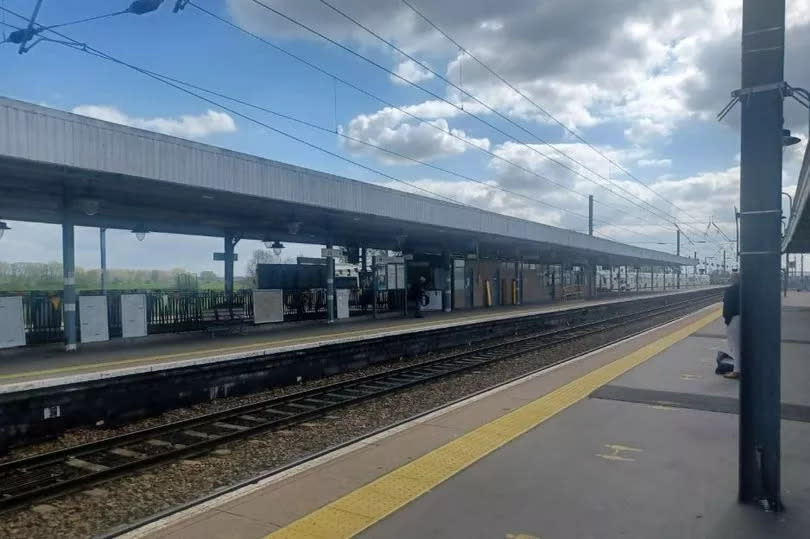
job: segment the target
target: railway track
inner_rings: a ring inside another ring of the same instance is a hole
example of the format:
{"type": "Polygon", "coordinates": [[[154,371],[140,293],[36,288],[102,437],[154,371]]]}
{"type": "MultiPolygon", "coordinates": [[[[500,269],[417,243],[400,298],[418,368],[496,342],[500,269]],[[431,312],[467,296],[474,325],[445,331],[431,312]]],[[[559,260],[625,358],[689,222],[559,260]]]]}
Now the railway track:
{"type": "Polygon", "coordinates": [[[301,422],[353,404],[456,374],[497,361],[511,358],[620,327],[640,320],[713,302],[717,298],[709,296],[568,327],[559,328],[455,353],[405,367],[324,386],[159,426],[0,464],[0,510],[6,510],[40,499],[84,488],[91,484],[127,474],[162,462],[205,453],[215,446],[241,438],[301,422]]]}

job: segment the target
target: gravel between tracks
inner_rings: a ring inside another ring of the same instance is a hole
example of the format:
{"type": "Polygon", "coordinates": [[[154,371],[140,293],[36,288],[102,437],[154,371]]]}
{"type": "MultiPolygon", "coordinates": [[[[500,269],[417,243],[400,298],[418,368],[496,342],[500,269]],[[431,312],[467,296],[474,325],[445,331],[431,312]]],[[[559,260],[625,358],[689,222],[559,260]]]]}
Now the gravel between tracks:
{"type": "MultiPolygon", "coordinates": [[[[692,306],[676,312],[656,316],[602,333],[475,369],[462,374],[361,403],[306,423],[223,445],[216,451],[201,457],[158,465],[147,472],[112,480],[85,491],[67,495],[0,515],[0,537],[29,538],[74,538],[95,536],[122,524],[137,521],[157,512],[191,501],[217,489],[238,482],[369,432],[565,358],[573,356],[695,310],[692,306]]],[[[171,412],[118,429],[104,431],[81,429],[68,433],[59,439],[16,451],[14,457],[51,450],[257,400],[300,390],[301,386],[275,389],[249,396],[208,403],[188,409],[171,412]]],[[[306,383],[307,388],[426,360],[424,356],[306,383]]]]}

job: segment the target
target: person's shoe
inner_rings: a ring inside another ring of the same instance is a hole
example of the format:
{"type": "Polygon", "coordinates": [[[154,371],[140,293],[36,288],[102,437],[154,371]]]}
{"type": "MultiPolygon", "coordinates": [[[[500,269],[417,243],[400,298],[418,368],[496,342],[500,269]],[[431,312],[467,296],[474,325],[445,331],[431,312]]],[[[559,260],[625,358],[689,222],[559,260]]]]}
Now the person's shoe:
{"type": "Polygon", "coordinates": [[[723,375],[725,378],[730,379],[739,379],[740,377],[740,373],[738,372],[728,372],[723,375]]]}

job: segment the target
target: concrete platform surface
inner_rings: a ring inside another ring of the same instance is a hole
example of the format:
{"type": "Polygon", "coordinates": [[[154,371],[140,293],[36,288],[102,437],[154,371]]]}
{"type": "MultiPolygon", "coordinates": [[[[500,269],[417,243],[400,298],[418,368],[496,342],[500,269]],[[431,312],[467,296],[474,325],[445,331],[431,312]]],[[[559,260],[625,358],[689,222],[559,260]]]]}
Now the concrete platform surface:
{"type": "MultiPolygon", "coordinates": [[[[737,417],[734,412],[738,382],[713,375],[713,359],[718,339],[700,335],[715,332],[720,312],[716,306],[531,377],[488,392],[277,476],[132,532],[124,537],[182,538],[387,537],[536,538],[805,538],[810,524],[810,440],[809,387],[786,380],[785,399],[797,419],[782,419],[783,513],[768,513],[736,503],[737,445],[737,417]],[[630,390],[654,396],[634,402],[620,397],[630,390]],[[656,399],[658,392],[681,397],[682,403],[656,399]],[[726,399],[726,409],[711,411],[718,399],[726,399]]],[[[792,365],[786,376],[808,376],[810,344],[790,343],[783,345],[784,365],[792,365]]],[[[800,305],[785,305],[785,332],[800,331],[807,311],[800,305]]]]}
{"type": "Polygon", "coordinates": [[[252,328],[248,335],[225,336],[212,339],[201,332],[152,336],[129,340],[118,339],[102,343],[84,344],[77,352],[65,353],[61,346],[50,345],[0,350],[0,392],[19,391],[47,385],[55,385],[178,367],[203,364],[284,351],[308,348],[334,343],[359,340],[492,320],[504,319],[648,297],[694,291],[694,288],[643,295],[621,295],[589,301],[572,301],[552,304],[458,311],[451,313],[429,312],[424,319],[403,318],[357,319],[345,320],[329,325],[323,323],[271,325],[252,328]]]}

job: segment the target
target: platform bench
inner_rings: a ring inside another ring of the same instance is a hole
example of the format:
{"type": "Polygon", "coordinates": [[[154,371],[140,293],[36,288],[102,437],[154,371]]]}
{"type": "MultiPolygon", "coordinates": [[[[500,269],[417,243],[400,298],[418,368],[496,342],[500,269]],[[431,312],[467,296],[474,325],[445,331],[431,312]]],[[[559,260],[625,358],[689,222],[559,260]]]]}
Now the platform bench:
{"type": "Polygon", "coordinates": [[[202,312],[202,320],[205,326],[205,329],[212,338],[219,333],[233,333],[237,332],[242,335],[246,334],[248,319],[243,305],[218,305],[202,312]]]}

